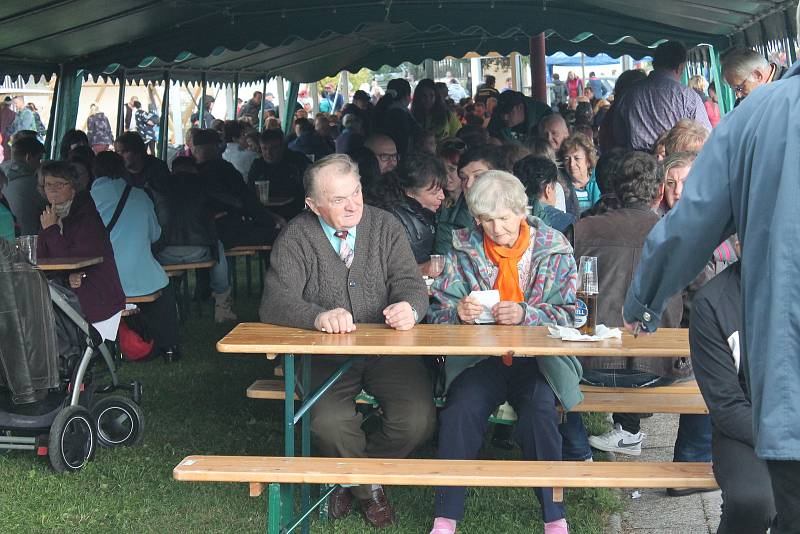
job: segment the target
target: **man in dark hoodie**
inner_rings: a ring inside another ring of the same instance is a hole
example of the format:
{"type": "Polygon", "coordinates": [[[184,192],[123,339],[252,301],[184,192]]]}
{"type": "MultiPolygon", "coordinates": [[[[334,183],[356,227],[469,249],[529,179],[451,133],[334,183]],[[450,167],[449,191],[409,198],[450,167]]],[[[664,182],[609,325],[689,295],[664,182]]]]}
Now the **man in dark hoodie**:
{"type": "Polygon", "coordinates": [[[507,91],[499,95],[497,105],[493,112],[488,128],[490,135],[502,141],[515,141],[524,142],[537,136],[537,127],[540,120],[545,116],[552,113],[551,109],[545,104],[528,97],[517,91],[507,91]]]}

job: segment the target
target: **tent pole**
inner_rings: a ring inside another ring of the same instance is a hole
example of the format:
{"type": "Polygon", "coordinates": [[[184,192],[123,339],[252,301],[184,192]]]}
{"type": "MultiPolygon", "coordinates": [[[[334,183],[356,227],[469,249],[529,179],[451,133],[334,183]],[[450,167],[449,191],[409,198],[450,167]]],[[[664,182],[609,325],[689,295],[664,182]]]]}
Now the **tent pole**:
{"type": "MultiPolygon", "coordinates": [[[[340,77],[340,81],[342,88],[340,93],[344,96],[343,101],[345,105],[350,102],[349,71],[345,70],[341,72],[340,77]]],[[[334,109],[335,111],[335,106],[338,96],[334,101],[334,109]]]]}
{"type": "Polygon", "coordinates": [[[164,85],[164,89],[161,106],[161,114],[159,128],[158,150],[160,159],[166,161],[168,149],[169,124],[170,91],[171,81],[169,71],[165,71],[163,81],[164,85]]]}
{"type": "Polygon", "coordinates": [[[543,103],[547,103],[547,78],[545,50],[545,37],[544,33],[540,33],[530,38],[530,60],[531,80],[532,90],[531,95],[533,99],[543,103]]]}
{"type": "MultiPolygon", "coordinates": [[[[284,80],[282,76],[278,76],[276,80],[277,84],[278,96],[278,105],[279,113],[282,113],[285,106],[286,95],[285,91],[284,80]]],[[[280,116],[281,120],[284,118],[280,116]]]]}
{"type": "Polygon", "coordinates": [[[712,45],[709,51],[710,52],[711,68],[715,84],[715,88],[717,93],[719,106],[722,117],[730,112],[733,108],[735,96],[731,88],[724,80],[721,73],[720,54],[712,45]]]}
{"type": "Polygon", "coordinates": [[[58,88],[55,113],[56,117],[50,149],[50,157],[54,158],[60,153],[60,144],[64,134],[70,129],[74,128],[76,123],[81,87],[82,79],[78,70],[73,66],[66,66],[62,64],[60,67],[60,72],[57,81],[58,88]]]}
{"type": "MultiPolygon", "coordinates": [[[[790,10],[784,10],[784,18],[786,29],[786,35],[788,48],[787,53],[790,65],[794,64],[795,61],[797,61],[797,52],[794,46],[796,35],[793,35],[792,26],[792,16],[789,12],[790,10]]],[[[800,28],[797,29],[800,31],[800,28]]]]}
{"type": "Polygon", "coordinates": [[[198,105],[198,117],[199,127],[203,129],[205,128],[204,123],[205,107],[207,92],[207,74],[205,70],[201,74],[201,96],[200,101],[198,105]]]}
{"type": "MultiPolygon", "coordinates": [[[[61,68],[56,76],[56,82],[54,86],[50,115],[45,142],[45,152],[52,160],[52,149],[55,144],[54,140],[56,132],[56,125],[58,121],[58,116],[57,112],[58,108],[58,101],[60,98],[60,79],[62,75],[61,68]]],[[[8,158],[10,161],[10,154],[8,158]]]]}
{"type": "Polygon", "coordinates": [[[320,102],[319,88],[317,82],[313,82],[308,85],[310,85],[310,89],[312,100],[312,109],[315,116],[320,110],[319,106],[320,102]]]}
{"type": "Polygon", "coordinates": [[[116,131],[116,137],[119,137],[124,132],[125,126],[125,114],[126,108],[125,103],[126,81],[124,69],[120,71],[119,84],[120,84],[118,94],[117,112],[116,131]]]}
{"type": "MultiPolygon", "coordinates": [[[[235,72],[234,76],[233,87],[233,115],[232,119],[237,121],[238,117],[238,111],[239,89],[239,74],[235,72]]],[[[262,99],[263,101],[263,94],[262,99]]]]}
{"type": "Polygon", "coordinates": [[[284,104],[284,109],[282,110],[282,128],[285,135],[289,134],[293,126],[294,112],[296,102],[299,90],[299,83],[289,80],[289,91],[284,104]]]}
{"type": "Polygon", "coordinates": [[[260,110],[259,110],[257,130],[260,132],[262,132],[264,128],[265,118],[265,106],[267,87],[267,76],[265,73],[262,85],[262,99],[260,105],[260,110]]]}

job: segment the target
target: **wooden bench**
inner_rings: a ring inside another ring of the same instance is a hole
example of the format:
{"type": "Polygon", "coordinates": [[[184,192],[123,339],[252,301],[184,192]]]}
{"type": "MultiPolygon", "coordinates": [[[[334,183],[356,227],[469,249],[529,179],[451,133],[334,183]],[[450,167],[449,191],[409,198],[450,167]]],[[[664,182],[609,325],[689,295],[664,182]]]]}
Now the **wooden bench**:
{"type": "Polygon", "coordinates": [[[188,277],[188,272],[200,269],[207,269],[216,265],[216,261],[210,260],[208,261],[187,263],[162,265],[163,270],[165,271],[172,284],[174,284],[176,299],[178,304],[181,321],[185,320],[188,316],[190,311],[188,277]]]}
{"type": "MultiPolygon", "coordinates": [[[[581,390],[584,394],[584,401],[571,410],[575,412],[621,412],[654,413],[707,414],[708,410],[695,380],[664,386],[649,388],[610,388],[581,385],[581,390]]],[[[256,380],[247,390],[247,397],[256,399],[285,400],[284,382],[280,380],[256,380]]],[[[360,396],[362,404],[374,404],[369,396],[360,396]]]]}
{"type": "MultiPolygon", "coordinates": [[[[280,484],[371,484],[417,486],[528,487],[553,488],[553,500],[563,501],[563,488],[703,488],[714,489],[718,487],[710,463],[649,462],[645,463],[517,461],[477,460],[387,459],[355,459],[300,457],[188,456],[173,469],[174,480],[198,482],[232,482],[249,484],[250,496],[261,496],[265,485],[269,483],[268,533],[289,532],[301,522],[281,525],[281,497],[280,484]]],[[[312,508],[319,506],[328,496],[329,491],[321,491],[321,498],[312,508]]]]}
{"type": "Polygon", "coordinates": [[[263,277],[265,269],[265,262],[263,253],[271,251],[271,245],[245,245],[243,246],[233,247],[225,251],[225,255],[228,259],[229,269],[229,277],[233,290],[234,296],[236,296],[238,287],[237,264],[238,257],[245,257],[246,263],[246,281],[247,293],[251,294],[251,266],[250,261],[253,256],[259,256],[259,277],[263,292],[263,277]]]}
{"type": "MultiPolygon", "coordinates": [[[[126,303],[127,305],[153,302],[159,298],[162,294],[161,289],[153,293],[145,295],[130,297],[126,297],[126,303]]],[[[126,309],[122,311],[122,317],[126,317],[138,314],[141,310],[135,306],[134,307],[126,309]]]]}

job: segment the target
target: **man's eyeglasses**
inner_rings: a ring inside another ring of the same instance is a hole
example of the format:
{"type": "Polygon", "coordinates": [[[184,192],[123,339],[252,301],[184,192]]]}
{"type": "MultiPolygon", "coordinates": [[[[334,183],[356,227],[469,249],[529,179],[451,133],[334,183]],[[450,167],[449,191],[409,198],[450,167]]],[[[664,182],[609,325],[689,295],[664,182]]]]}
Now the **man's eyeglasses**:
{"type": "Polygon", "coordinates": [[[378,153],[380,154],[376,154],[377,158],[381,161],[379,162],[387,163],[391,161],[399,161],[399,154],[397,153],[378,153]]]}
{"type": "Polygon", "coordinates": [[[747,82],[747,80],[746,80],[740,84],[736,85],[735,84],[732,88],[735,94],[738,95],[744,94],[745,87],[747,82]]]}

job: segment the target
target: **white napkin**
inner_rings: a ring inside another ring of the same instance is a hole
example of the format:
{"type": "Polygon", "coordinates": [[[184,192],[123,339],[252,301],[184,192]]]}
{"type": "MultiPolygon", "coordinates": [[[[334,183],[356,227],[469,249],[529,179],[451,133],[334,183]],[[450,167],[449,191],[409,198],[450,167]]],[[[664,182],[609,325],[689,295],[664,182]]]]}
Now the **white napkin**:
{"type": "Polygon", "coordinates": [[[490,324],[495,322],[494,318],[491,312],[492,309],[500,300],[499,290],[488,290],[484,291],[472,291],[469,296],[475,299],[483,306],[483,310],[481,314],[475,321],[476,324],[490,324]]]}
{"type": "Polygon", "coordinates": [[[560,339],[563,341],[598,341],[606,339],[620,339],[622,335],[620,328],[609,328],[604,325],[600,324],[596,326],[596,335],[592,336],[582,334],[575,328],[559,326],[548,326],[549,333],[549,337],[560,339]]]}

